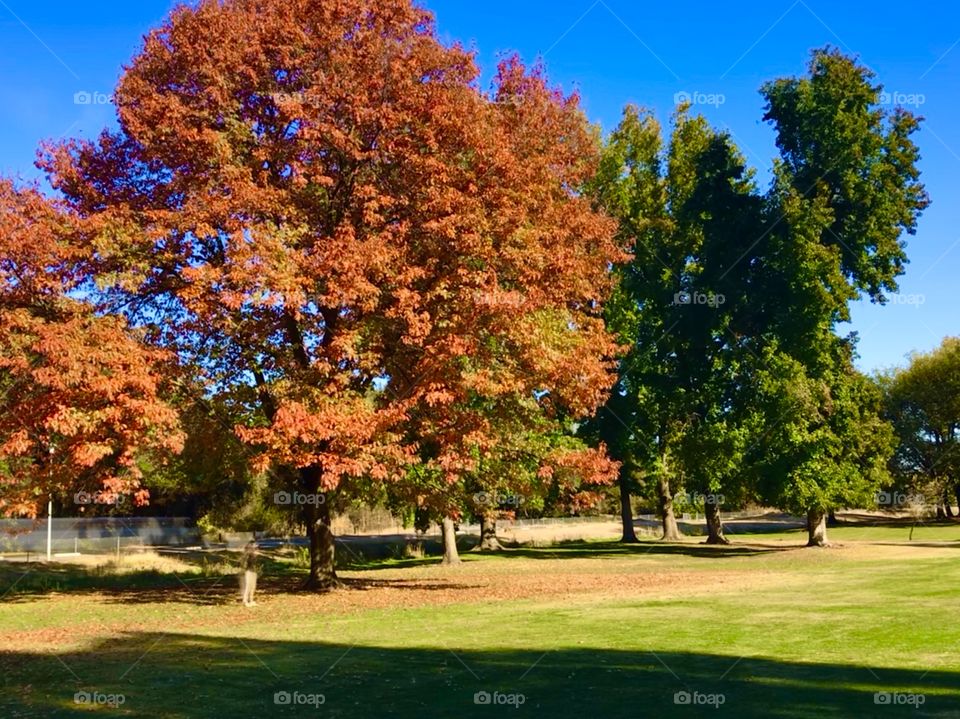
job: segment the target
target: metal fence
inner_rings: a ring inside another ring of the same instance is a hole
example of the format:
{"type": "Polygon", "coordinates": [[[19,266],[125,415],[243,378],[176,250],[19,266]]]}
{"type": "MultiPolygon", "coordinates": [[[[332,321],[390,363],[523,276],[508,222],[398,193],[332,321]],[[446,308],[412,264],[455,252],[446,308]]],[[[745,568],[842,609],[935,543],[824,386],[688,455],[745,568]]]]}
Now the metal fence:
{"type": "Polygon", "coordinates": [[[95,518],[55,518],[51,520],[7,519],[0,520],[0,553],[47,553],[48,532],[52,554],[91,553],[101,553],[118,552],[128,546],[196,545],[201,543],[200,531],[191,519],[180,517],[99,517],[95,518]]]}

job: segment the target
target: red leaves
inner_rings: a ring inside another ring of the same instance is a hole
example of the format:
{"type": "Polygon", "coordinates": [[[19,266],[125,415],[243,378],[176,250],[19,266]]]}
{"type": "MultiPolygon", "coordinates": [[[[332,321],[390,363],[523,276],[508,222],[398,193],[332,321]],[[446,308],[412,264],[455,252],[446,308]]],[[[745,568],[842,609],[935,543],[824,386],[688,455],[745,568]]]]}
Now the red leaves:
{"type": "Polygon", "coordinates": [[[0,497],[0,513],[29,503],[28,497],[41,497],[51,491],[94,490],[111,481],[118,481],[125,492],[136,489],[141,474],[135,459],[141,451],[176,452],[183,446],[175,412],[157,398],[159,381],[152,364],[159,358],[128,336],[122,324],[114,319],[92,317],[89,308],[62,299],[55,319],[40,319],[26,310],[0,310],[0,371],[6,391],[0,403],[0,453],[10,472],[0,475],[0,483],[9,485],[0,497]]]}
{"type": "MultiPolygon", "coordinates": [[[[623,257],[612,220],[594,211],[579,192],[597,161],[596,138],[576,101],[547,85],[539,67],[529,72],[515,59],[502,64],[493,99],[480,92],[471,54],[439,43],[429,16],[407,0],[233,0],[180,8],[148,38],[115,92],[121,129],[94,144],[53,147],[43,163],[79,218],[88,269],[111,298],[157,325],[154,336],[227,395],[238,397],[238,434],[260,451],[260,466],[320,467],[327,490],[344,478],[392,476],[417,445],[431,447],[436,466],[451,480],[478,467],[475,453],[492,451],[506,432],[524,430],[546,415],[582,416],[594,410],[612,381],[610,358],[617,350],[599,318],[599,305],[611,288],[610,266],[623,257]]],[[[607,471],[600,459],[597,468],[581,467],[590,476],[607,471]]]]}
{"type": "Polygon", "coordinates": [[[597,505],[604,498],[598,488],[612,483],[617,479],[619,471],[619,463],[610,459],[607,455],[605,446],[601,445],[598,449],[580,447],[560,448],[554,450],[546,458],[538,473],[541,478],[548,479],[558,486],[559,503],[573,514],[589,509],[597,505]]]}
{"type": "Polygon", "coordinates": [[[182,444],[176,414],[158,398],[159,378],[155,366],[164,358],[159,352],[147,350],[133,337],[120,319],[96,316],[91,307],[64,295],[72,283],[71,263],[76,251],[70,245],[68,231],[73,222],[32,192],[17,193],[6,183],[0,185],[0,243],[3,251],[0,275],[0,484],[0,514],[34,514],[48,493],[106,488],[115,493],[136,490],[141,473],[135,461],[141,451],[178,451],[182,444]]]}
{"type": "Polygon", "coordinates": [[[257,460],[258,467],[263,470],[275,463],[299,468],[315,466],[322,468],[321,491],[334,490],[342,479],[367,475],[382,480],[392,477],[409,459],[389,430],[399,420],[395,412],[375,409],[365,398],[351,398],[341,395],[336,398],[306,402],[288,400],[280,405],[269,428],[237,428],[238,434],[243,441],[263,449],[257,460]]]}
{"type": "Polygon", "coordinates": [[[76,257],[76,250],[62,239],[75,223],[73,218],[61,212],[59,208],[32,189],[19,190],[8,180],[0,179],[0,291],[8,303],[28,303],[38,298],[58,294],[73,285],[77,279],[70,264],[76,257]]]}

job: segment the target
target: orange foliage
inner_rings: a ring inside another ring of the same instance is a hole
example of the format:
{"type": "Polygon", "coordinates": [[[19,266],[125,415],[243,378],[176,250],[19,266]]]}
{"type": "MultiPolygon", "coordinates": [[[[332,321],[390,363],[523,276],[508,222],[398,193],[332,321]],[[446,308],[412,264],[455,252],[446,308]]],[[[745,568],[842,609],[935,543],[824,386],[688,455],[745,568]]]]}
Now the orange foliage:
{"type": "Polygon", "coordinates": [[[92,141],[50,146],[42,162],[78,217],[91,271],[134,320],[154,324],[153,337],[219,388],[256,389],[257,411],[246,414],[237,432],[260,451],[259,462],[319,468],[321,489],[334,489],[343,478],[365,474],[388,479],[410,459],[414,440],[439,446],[438,463],[454,478],[470,464],[468,449],[497,443],[496,413],[478,405],[538,400],[543,412],[580,416],[595,410],[611,383],[615,346],[598,311],[611,286],[610,264],[623,259],[612,220],[594,211],[578,191],[597,163],[597,140],[576,100],[548,87],[539,69],[528,72],[514,59],[501,65],[492,96],[479,91],[473,57],[461,47],[440,44],[429,13],[404,0],[205,0],[195,7],[179,7],[162,27],[150,34],[122,78],[115,96],[121,129],[92,141]],[[371,390],[377,380],[387,383],[382,393],[371,390]],[[400,423],[413,422],[403,440],[400,423]]]}
{"type": "Polygon", "coordinates": [[[94,315],[91,307],[64,294],[75,282],[69,271],[73,255],[66,238],[72,226],[71,219],[33,191],[16,191],[9,182],[0,182],[0,463],[0,514],[34,516],[49,494],[83,490],[102,491],[106,497],[133,492],[136,501],[144,503],[148,496],[139,486],[138,454],[146,450],[179,451],[182,443],[175,412],[158,399],[159,376],[155,367],[164,359],[160,352],[145,349],[129,332],[121,319],[94,315]]]}

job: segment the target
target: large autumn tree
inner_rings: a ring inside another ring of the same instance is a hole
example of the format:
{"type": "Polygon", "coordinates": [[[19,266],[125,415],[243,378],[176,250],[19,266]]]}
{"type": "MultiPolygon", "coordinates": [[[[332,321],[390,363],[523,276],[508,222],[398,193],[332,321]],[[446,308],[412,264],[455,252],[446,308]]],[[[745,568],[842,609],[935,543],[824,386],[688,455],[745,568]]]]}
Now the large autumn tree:
{"type": "Polygon", "coordinates": [[[612,285],[609,263],[624,257],[613,241],[614,223],[592,210],[580,191],[594,173],[599,154],[598,140],[579,109],[577,99],[549,87],[540,66],[527,73],[515,58],[501,63],[490,99],[482,98],[470,126],[479,134],[471,163],[460,163],[456,185],[461,200],[470,199],[464,216],[446,220],[449,240],[412,244],[405,260],[427,280],[416,284],[421,319],[416,333],[396,324],[386,352],[387,394],[399,397],[408,419],[405,426],[428,475],[441,477],[449,486],[464,485],[459,503],[447,491],[439,492],[444,513],[466,510],[482,516],[487,545],[495,543],[494,527],[498,506],[469,499],[481,491],[489,497],[543,495],[549,487],[568,497],[577,493],[559,479],[572,477],[560,467],[585,466],[574,482],[596,485],[610,480],[612,468],[601,448],[591,448],[571,437],[559,440],[568,424],[593,413],[608,391],[616,346],[602,322],[601,307],[612,285]]]}
{"type": "Polygon", "coordinates": [[[116,90],[119,128],[92,142],[75,141],[50,148],[42,163],[83,224],[89,274],[97,278],[104,307],[122,312],[160,347],[168,348],[218,396],[229,395],[239,436],[258,454],[260,466],[296,476],[296,490],[320,496],[304,507],[311,548],[310,586],[322,588],[336,583],[329,508],[336,497],[376,482],[409,477],[409,465],[426,457],[450,484],[474,466],[465,448],[490,444],[491,403],[534,397],[543,411],[590,412],[609,385],[606,356],[615,350],[597,314],[609,282],[608,264],[620,258],[608,223],[577,192],[596,155],[596,142],[573,98],[548,89],[539,73],[506,62],[491,96],[480,91],[471,54],[438,42],[431,16],[406,0],[313,2],[306,0],[230,0],[177,8],[163,26],[150,34],[116,90]],[[523,308],[492,298],[522,296],[523,308]]]}
{"type": "Polygon", "coordinates": [[[183,444],[176,413],[159,398],[162,366],[169,358],[159,351],[146,348],[121,318],[100,316],[91,304],[71,295],[80,282],[72,240],[76,219],[33,189],[19,189],[5,179],[0,182],[0,515],[36,517],[49,498],[61,505],[71,504],[77,492],[97,493],[105,504],[115,503],[120,495],[131,494],[137,504],[147,503],[149,494],[141,485],[143,464],[152,452],[155,464],[183,444]]]}

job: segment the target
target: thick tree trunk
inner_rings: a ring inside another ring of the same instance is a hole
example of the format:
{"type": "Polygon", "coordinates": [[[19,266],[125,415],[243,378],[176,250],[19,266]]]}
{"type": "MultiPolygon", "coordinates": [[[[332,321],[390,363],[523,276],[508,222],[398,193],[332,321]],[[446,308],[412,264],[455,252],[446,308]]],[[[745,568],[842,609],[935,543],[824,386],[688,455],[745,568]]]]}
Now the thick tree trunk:
{"type": "Polygon", "coordinates": [[[706,526],[708,534],[705,544],[724,545],[728,545],[731,543],[724,535],[723,527],[719,505],[709,499],[705,503],[706,526]]]}
{"type": "Polygon", "coordinates": [[[944,508],[947,519],[954,517],[951,505],[952,503],[952,499],[949,491],[945,489],[943,495],[944,508]]]}
{"type": "Polygon", "coordinates": [[[657,485],[660,513],[663,529],[662,540],[675,541],[682,537],[674,512],[673,505],[673,498],[670,488],[669,480],[664,472],[660,472],[657,485]]]}
{"type": "Polygon", "coordinates": [[[496,515],[491,512],[484,512],[481,516],[481,539],[479,547],[479,551],[499,551],[503,549],[497,538],[496,531],[496,515]]]}
{"type": "Polygon", "coordinates": [[[309,503],[305,506],[306,526],[309,541],[310,559],[310,572],[304,588],[316,591],[328,591],[340,585],[336,574],[335,561],[335,540],[331,525],[331,512],[329,504],[330,495],[320,492],[320,469],[316,467],[301,469],[301,484],[305,493],[316,495],[318,501],[309,503]]]}
{"type": "Polygon", "coordinates": [[[443,551],[442,565],[453,565],[461,563],[456,542],[455,524],[453,519],[449,517],[444,517],[441,524],[442,529],[443,551]]]}
{"type": "Polygon", "coordinates": [[[325,501],[316,505],[310,505],[308,527],[307,525],[310,545],[310,573],[306,583],[306,588],[318,591],[327,591],[339,585],[335,567],[335,540],[331,527],[331,521],[329,505],[325,501]]]}
{"type": "Polygon", "coordinates": [[[808,541],[807,546],[815,546],[819,547],[828,546],[826,521],[827,513],[821,509],[809,509],[807,515],[808,541]]]}
{"type": "Polygon", "coordinates": [[[960,514],[960,482],[954,485],[954,491],[956,496],[958,509],[958,514],[960,514]]]}
{"type": "Polygon", "coordinates": [[[621,511],[622,529],[622,535],[621,542],[628,543],[634,543],[638,542],[633,521],[633,517],[631,501],[631,496],[628,481],[625,477],[620,477],[619,482],[621,511]]]}

